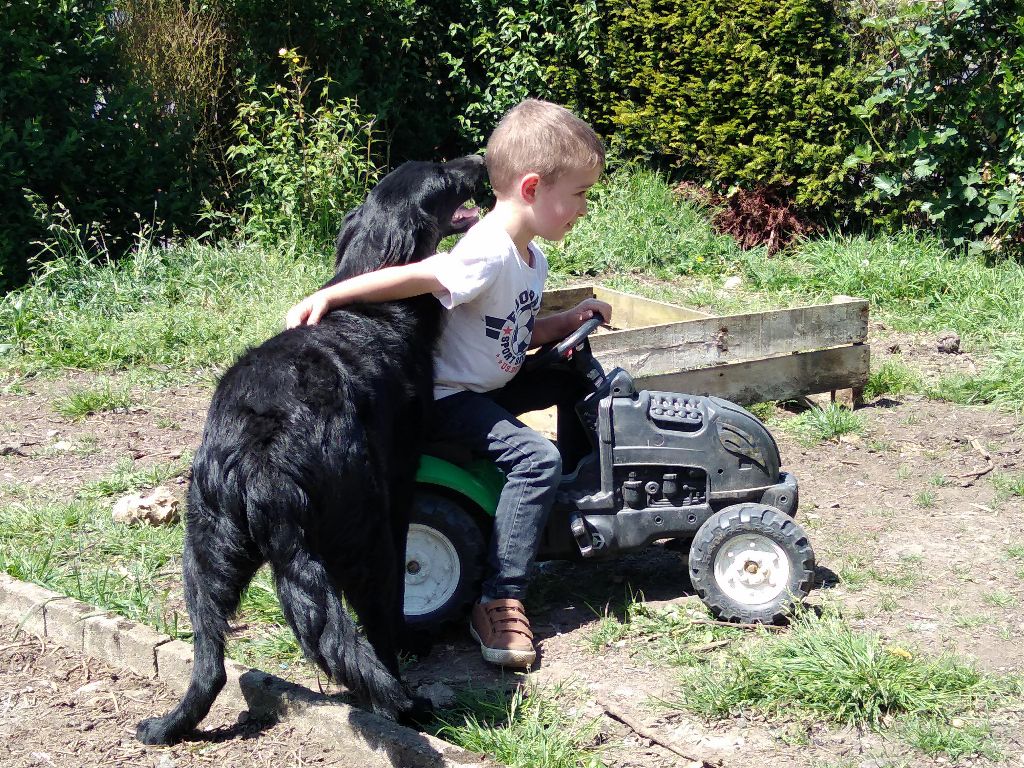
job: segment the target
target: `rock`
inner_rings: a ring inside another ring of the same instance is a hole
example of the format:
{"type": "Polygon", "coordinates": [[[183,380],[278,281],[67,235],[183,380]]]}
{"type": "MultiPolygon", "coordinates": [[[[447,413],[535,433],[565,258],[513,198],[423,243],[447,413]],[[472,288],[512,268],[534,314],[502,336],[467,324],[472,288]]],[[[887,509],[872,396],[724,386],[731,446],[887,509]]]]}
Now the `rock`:
{"type": "Polygon", "coordinates": [[[113,506],[112,517],[115,522],[129,525],[143,523],[156,526],[161,525],[167,525],[177,522],[179,518],[179,504],[178,500],[169,489],[163,486],[158,486],[147,497],[140,494],[132,494],[121,498],[113,506]]]}
{"type": "Polygon", "coordinates": [[[950,331],[946,331],[941,333],[937,341],[937,351],[949,354],[956,354],[960,353],[961,339],[955,332],[950,331]]]}
{"type": "Polygon", "coordinates": [[[742,285],[742,279],[739,275],[730,277],[724,282],[723,287],[724,290],[736,290],[742,285]]]}
{"type": "Polygon", "coordinates": [[[429,700],[433,706],[438,709],[444,709],[453,707],[457,700],[456,692],[449,686],[441,682],[436,682],[431,684],[420,686],[417,690],[417,694],[429,700]]]}

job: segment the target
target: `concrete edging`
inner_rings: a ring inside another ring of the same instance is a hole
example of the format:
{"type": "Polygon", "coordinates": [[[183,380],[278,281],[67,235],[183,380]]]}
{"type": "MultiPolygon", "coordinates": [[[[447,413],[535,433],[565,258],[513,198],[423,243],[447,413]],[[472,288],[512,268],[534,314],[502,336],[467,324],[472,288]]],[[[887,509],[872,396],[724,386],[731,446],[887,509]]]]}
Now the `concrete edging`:
{"type": "MultiPolygon", "coordinates": [[[[312,731],[324,742],[349,751],[352,764],[368,768],[400,766],[404,768],[490,768],[499,764],[431,736],[413,730],[262,671],[226,659],[227,683],[217,701],[238,707],[261,719],[275,718],[312,731]]],[[[157,679],[176,692],[184,692],[190,676],[193,657],[192,645],[111,613],[0,572],[0,618],[14,623],[19,630],[47,639],[56,644],[151,679],[157,679]]]]}

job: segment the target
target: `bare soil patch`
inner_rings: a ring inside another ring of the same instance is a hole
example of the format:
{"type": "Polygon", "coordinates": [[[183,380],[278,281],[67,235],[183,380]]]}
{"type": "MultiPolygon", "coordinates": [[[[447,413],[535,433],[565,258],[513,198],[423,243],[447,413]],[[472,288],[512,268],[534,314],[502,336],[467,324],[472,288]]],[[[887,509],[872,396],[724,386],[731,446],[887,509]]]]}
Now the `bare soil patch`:
{"type": "MultiPolygon", "coordinates": [[[[1024,674],[1020,642],[1024,626],[1024,534],[1021,529],[1022,499],[1000,490],[998,479],[1024,473],[1024,434],[1019,416],[986,408],[970,408],[910,396],[878,399],[859,411],[867,427],[862,435],[807,447],[784,428],[793,415],[778,408],[774,427],[786,468],[800,479],[800,519],[812,537],[823,583],[812,600],[838,599],[855,625],[918,653],[955,653],[996,674],[1024,674]]],[[[689,753],[733,766],[755,759],[779,765],[934,766],[942,763],[871,732],[745,717],[708,723],[657,705],[678,685],[672,668],[639,643],[628,642],[594,650],[590,639],[603,608],[641,593],[647,601],[684,601],[691,592],[682,557],[668,548],[659,546],[615,561],[542,564],[530,606],[542,658],[531,678],[543,685],[560,684],[579,692],[578,718],[598,718],[605,761],[615,767],[650,768],[686,763],[683,759],[608,716],[600,701],[612,704],[689,753]]],[[[0,657],[5,674],[0,702],[0,724],[10,765],[105,765],[121,755],[132,765],[268,764],[331,763],[332,755],[301,750],[305,737],[282,726],[250,739],[238,728],[222,741],[186,744],[172,751],[150,750],[135,743],[130,734],[137,720],[163,710],[174,699],[156,686],[47,647],[10,646],[0,657]],[[84,699],[74,691],[96,682],[115,687],[111,696],[101,686],[84,699]]],[[[92,381],[86,374],[70,374],[57,379],[23,381],[21,393],[0,396],[0,504],[22,483],[55,500],[108,474],[117,461],[128,455],[141,464],[163,462],[197,448],[210,390],[197,385],[138,393],[139,405],[121,413],[102,413],[75,422],[57,415],[53,400],[92,381]]],[[[519,683],[522,678],[486,666],[462,627],[443,636],[431,656],[411,663],[406,673],[414,683],[442,682],[452,687],[519,683]]],[[[969,355],[939,353],[931,336],[896,335],[875,326],[872,345],[876,361],[896,354],[931,378],[953,371],[969,373],[981,366],[969,355]]],[[[1024,764],[1020,711],[1003,711],[991,723],[1008,765],[1024,764]]],[[[206,726],[230,728],[236,714],[223,712],[206,726]]],[[[297,669],[284,675],[301,678],[306,672],[297,669]]],[[[962,764],[986,763],[967,757],[962,764]]],[[[183,494],[185,477],[175,487],[183,494]]]]}
{"type": "Polygon", "coordinates": [[[120,766],[151,766],[155,768],[196,768],[212,766],[246,766],[272,768],[289,768],[301,766],[350,766],[350,759],[338,750],[322,743],[310,731],[300,731],[286,723],[266,724],[252,721],[227,707],[215,705],[205,722],[202,740],[186,741],[173,747],[145,747],[133,738],[138,721],[175,705],[178,697],[157,681],[145,679],[21,633],[16,635],[13,626],[0,625],[0,764],[8,768],[72,768],[120,766]]]}

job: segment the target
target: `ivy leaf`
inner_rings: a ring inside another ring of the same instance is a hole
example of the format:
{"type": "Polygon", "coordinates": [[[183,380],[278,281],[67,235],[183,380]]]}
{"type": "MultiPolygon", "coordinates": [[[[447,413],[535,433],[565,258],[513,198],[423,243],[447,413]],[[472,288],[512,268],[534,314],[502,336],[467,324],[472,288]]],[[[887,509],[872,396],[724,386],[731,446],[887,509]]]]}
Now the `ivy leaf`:
{"type": "Polygon", "coordinates": [[[932,175],[936,168],[936,163],[933,157],[927,156],[923,156],[915,159],[912,169],[913,174],[915,178],[922,179],[926,178],[932,175]]]}
{"type": "Polygon", "coordinates": [[[886,174],[878,174],[873,181],[875,187],[884,195],[891,197],[898,196],[902,189],[902,185],[894,178],[886,174]]]}

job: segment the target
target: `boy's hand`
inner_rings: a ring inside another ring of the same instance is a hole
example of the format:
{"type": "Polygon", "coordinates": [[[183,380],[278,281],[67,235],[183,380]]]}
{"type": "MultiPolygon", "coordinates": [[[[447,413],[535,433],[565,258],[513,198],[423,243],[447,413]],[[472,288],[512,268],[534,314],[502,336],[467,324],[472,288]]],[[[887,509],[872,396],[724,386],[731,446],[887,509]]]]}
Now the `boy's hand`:
{"type": "Polygon", "coordinates": [[[612,316],[612,306],[606,302],[593,298],[588,298],[575,307],[570,313],[575,324],[569,331],[570,334],[581,326],[588,320],[594,317],[595,313],[600,314],[606,324],[610,324],[612,316]]]}
{"type": "Polygon", "coordinates": [[[297,303],[286,313],[286,328],[290,329],[303,325],[316,325],[330,308],[327,299],[317,292],[297,303]]]}

